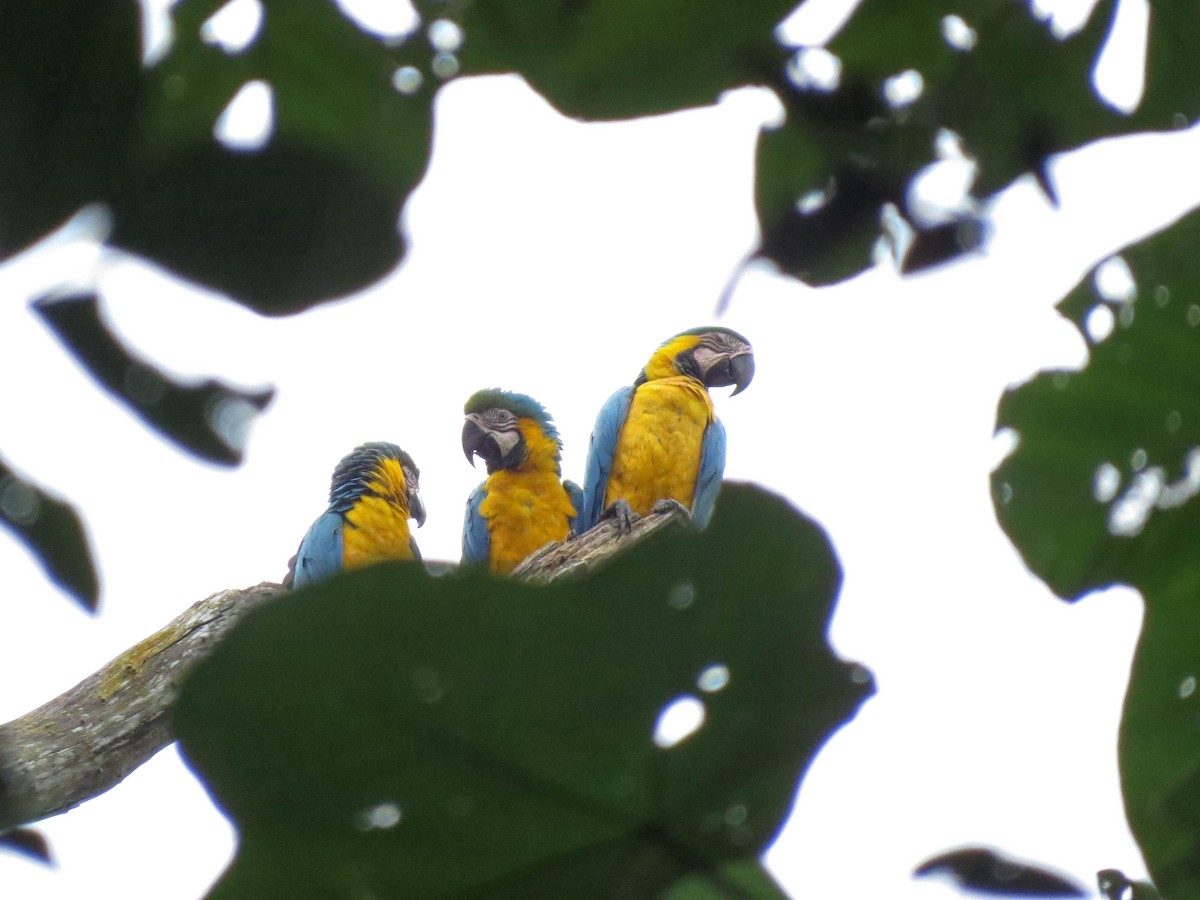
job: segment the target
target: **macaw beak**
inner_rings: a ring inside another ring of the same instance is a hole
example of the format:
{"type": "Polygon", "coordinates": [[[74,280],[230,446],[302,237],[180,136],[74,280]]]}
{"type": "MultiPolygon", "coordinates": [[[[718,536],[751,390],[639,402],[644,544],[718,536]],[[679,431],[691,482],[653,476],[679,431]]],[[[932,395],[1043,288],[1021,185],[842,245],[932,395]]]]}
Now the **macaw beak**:
{"type": "Polygon", "coordinates": [[[474,468],[476,454],[486,459],[488,458],[484,451],[484,445],[489,435],[486,429],[478,423],[477,414],[472,413],[468,415],[462,430],[462,448],[467,459],[474,468]]]}
{"type": "Polygon", "coordinates": [[[411,490],[408,494],[408,498],[410,517],[416,520],[418,527],[424,526],[426,519],[426,509],[418,493],[411,490]]]}
{"type": "Polygon", "coordinates": [[[522,454],[523,438],[519,430],[498,430],[488,425],[478,413],[467,414],[462,433],[462,446],[467,459],[474,465],[473,455],[477,455],[487,462],[489,473],[497,467],[502,467],[516,464],[522,454]]]}
{"type": "Polygon", "coordinates": [[[732,381],[736,386],[731,396],[735,395],[743,391],[752,381],[755,369],[753,352],[747,352],[733,357],[729,363],[732,374],[732,381]]]}
{"type": "Polygon", "coordinates": [[[704,382],[707,387],[721,387],[735,384],[735,389],[730,396],[736,395],[744,390],[751,382],[754,374],[754,360],[752,351],[747,350],[732,356],[719,359],[705,373],[704,382]]]}

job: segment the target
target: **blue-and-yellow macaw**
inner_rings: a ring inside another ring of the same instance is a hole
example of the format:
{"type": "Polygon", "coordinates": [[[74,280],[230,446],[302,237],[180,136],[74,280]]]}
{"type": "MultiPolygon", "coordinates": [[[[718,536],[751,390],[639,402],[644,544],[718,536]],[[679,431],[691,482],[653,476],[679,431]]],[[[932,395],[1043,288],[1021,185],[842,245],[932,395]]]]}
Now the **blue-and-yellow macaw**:
{"type": "Polygon", "coordinates": [[[384,442],[370,442],[358,447],[339,462],[332,476],[328,509],[310,527],[290,565],[284,584],[299,588],[347,569],[387,560],[420,560],[420,554],[410,530],[409,519],[415,518],[419,527],[425,523],[426,513],[419,495],[419,471],[411,457],[395,444],[384,442]]]}
{"type": "Polygon", "coordinates": [[[743,336],[727,328],[704,327],[682,332],[661,344],[632,385],[617,390],[602,407],[591,437],[578,534],[590,529],[613,504],[624,500],[630,512],[648,515],[657,502],[674,500],[688,509],[694,524],[703,528],[710,519],[724,469],[726,442],[725,430],[715,412],[707,387],[736,385],[733,395],[747,388],[754,374],[753,348],[743,336]]]}
{"type": "Polygon", "coordinates": [[[495,389],[477,391],[466,403],[462,440],[463,451],[472,465],[476,454],[485,460],[489,477],[469,495],[463,530],[463,563],[486,564],[496,573],[508,573],[532,553],[550,542],[565,540],[571,531],[583,494],[575,483],[561,480],[561,440],[547,411],[537,402],[526,395],[495,389]]]}

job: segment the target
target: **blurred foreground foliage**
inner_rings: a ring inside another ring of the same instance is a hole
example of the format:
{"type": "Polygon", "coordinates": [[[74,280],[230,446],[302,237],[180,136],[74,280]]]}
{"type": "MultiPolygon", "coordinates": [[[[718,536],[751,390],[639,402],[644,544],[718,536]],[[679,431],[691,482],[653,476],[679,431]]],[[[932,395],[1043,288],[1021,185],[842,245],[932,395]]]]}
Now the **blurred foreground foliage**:
{"type": "Polygon", "coordinates": [[[239,855],[214,891],[213,897],[445,896],[531,897],[784,896],[756,862],[789,811],[800,777],[831,732],[850,717],[871,690],[869,672],[834,657],[825,637],[841,575],[826,535],[781,499],[748,486],[726,484],[714,521],[702,534],[683,527],[650,538],[585,579],[534,587],[470,570],[436,578],[411,565],[374,566],[280,598],[250,615],[189,680],[176,711],[175,722],[185,755],[240,830],[239,855]],[[702,724],[683,739],[666,721],[687,706],[702,713],[702,724]]]}
{"type": "Polygon", "coordinates": [[[1128,267],[1133,289],[1117,298],[1103,296],[1091,280],[1078,286],[1061,304],[1092,344],[1089,363],[1081,372],[1050,371],[1007,393],[1000,403],[998,426],[1016,430],[1018,449],[993,473],[993,491],[1000,521],[1030,566],[1055,592],[1070,600],[1117,582],[1138,587],[1145,601],[1145,617],[1126,699],[1120,737],[1120,765],[1127,815],[1157,885],[1168,898],[1200,895],[1200,735],[1197,731],[1200,669],[1200,425],[1200,272],[1194,263],[1200,240],[1200,214],[1193,213],[1169,230],[1127,250],[1107,266],[1128,267]]]}
{"type": "MultiPolygon", "coordinates": [[[[1091,78],[1115,17],[1116,0],[1101,0],[1077,33],[1060,37],[1015,0],[865,0],[826,49],[785,46],[773,30],[792,5],[784,0],[417,0],[415,20],[384,35],[350,19],[334,3],[265,0],[249,39],[233,43],[212,31],[221,0],[188,0],[173,6],[170,40],[146,54],[135,5],[124,0],[57,0],[52,7],[6,2],[0,15],[0,258],[21,251],[92,203],[111,212],[109,241],[268,315],[290,314],[359,289],[391,270],[406,253],[397,217],[428,164],[434,101],[441,83],[465,75],[517,72],[567,116],[599,121],[714,103],[723,91],[754,84],[774,90],[787,115],[759,138],[756,193],[762,240],[750,253],[814,284],[857,274],[883,249],[908,270],[945,262],[980,244],[986,198],[1027,172],[1053,197],[1049,158],[1105,136],[1191,125],[1200,109],[1195,63],[1200,17],[1190,4],[1156,4],[1150,18],[1145,91],[1135,111],[1121,115],[1096,95],[1091,78]],[[958,148],[975,163],[974,198],[930,218],[913,202],[913,179],[958,148]],[[259,138],[218,139],[224,114],[248,85],[270,100],[259,138]]],[[[251,837],[220,892],[251,884],[300,846],[326,860],[343,839],[381,848],[434,835],[477,843],[467,824],[529,802],[540,825],[525,875],[553,884],[563,852],[600,871],[644,872],[670,896],[770,895],[752,858],[771,836],[821,735],[851,713],[856,695],[820,643],[831,595],[796,586],[792,559],[733,544],[719,565],[731,599],[778,627],[690,636],[678,624],[709,612],[666,614],[662,591],[718,563],[687,548],[730,537],[719,515],[712,535],[671,538],[670,563],[655,575],[644,553],[588,583],[536,593],[475,576],[433,581],[411,571],[368,572],[290,599],[250,623],[191,690],[181,721],[192,757],[251,837]],[[362,789],[354,810],[322,806],[321,785],[296,780],[319,743],[296,738],[309,728],[342,746],[354,735],[442,771],[434,779],[482,779],[492,807],[458,820],[446,809],[432,819],[377,758],[330,770],[362,789]],[[436,727],[413,689],[411,664],[384,666],[379,633],[363,626],[361,655],[346,654],[324,629],[351,618],[321,612],[339,599],[357,606],[423,653],[456,640],[491,665],[487,672],[450,657],[430,669],[465,686],[438,703],[458,719],[436,727]],[[782,670],[741,680],[706,701],[712,720],[691,740],[666,751],[647,742],[653,712],[695,680],[702,647],[722,661],[775,653],[782,670]],[[279,753],[295,754],[296,771],[280,765],[243,797],[237,768],[267,765],[231,731],[224,755],[206,736],[223,716],[279,716],[279,753]],[[607,659],[562,655],[570,627],[611,629],[618,616],[633,615],[679,655],[647,656],[633,627],[607,659]],[[608,768],[589,773],[558,739],[588,725],[568,704],[567,683],[595,701],[608,768]],[[831,692],[804,725],[796,671],[801,647],[816,646],[831,692]],[[529,696],[532,732],[488,733],[490,692],[529,696]],[[246,676],[287,671],[270,704],[231,689],[240,666],[246,676]],[[725,733],[731,723],[770,731],[745,770],[725,733]],[[604,588],[635,572],[655,589],[645,612],[604,588]],[[424,762],[402,720],[447,740],[455,755],[424,762]],[[777,601],[794,589],[798,607],[824,610],[803,632],[777,601]],[[512,796],[508,778],[549,787],[549,796],[512,796]],[[467,625],[480,617],[509,643],[493,647],[467,625]],[[268,622],[292,636],[260,647],[268,622]],[[395,798],[402,825],[377,825],[395,798]],[[554,729],[538,719],[554,708],[568,725],[554,729]],[[383,810],[356,832],[352,813],[383,810]],[[510,671],[493,656],[520,647],[510,671]],[[297,815],[267,822],[271,804],[297,815]],[[380,692],[356,693],[365,678],[380,692]]],[[[1200,414],[1196,399],[1200,298],[1193,259],[1200,228],[1192,219],[1126,253],[1136,297],[1094,297],[1084,284],[1063,305],[1096,344],[1082,373],[1048,373],[1004,396],[998,423],[1019,433],[1019,448],[994,475],[998,516],[1031,567],[1065,598],[1119,581],[1140,587],[1148,606],[1121,734],[1121,766],[1130,818],[1156,880],[1169,897],[1200,893],[1200,770],[1195,718],[1200,587],[1195,550],[1200,414]],[[1107,315],[1116,330],[1100,340],[1107,315]]],[[[190,450],[235,463],[241,452],[193,389],[175,390],[119,345],[94,305],[42,309],[48,323],[136,413],[190,450]],[[100,365],[91,337],[105,341],[100,365]]],[[[73,511],[13,470],[0,470],[0,518],[43,559],[52,577],[92,608],[98,591],[83,531],[73,511]]],[[[777,516],[802,556],[822,542],[766,500],[738,492],[720,516],[777,516]]],[[[462,879],[525,890],[521,877],[488,852],[462,879]]],[[[401,877],[369,847],[345,877],[401,877]]],[[[240,403],[238,429],[267,396],[211,386],[240,403]]]]}

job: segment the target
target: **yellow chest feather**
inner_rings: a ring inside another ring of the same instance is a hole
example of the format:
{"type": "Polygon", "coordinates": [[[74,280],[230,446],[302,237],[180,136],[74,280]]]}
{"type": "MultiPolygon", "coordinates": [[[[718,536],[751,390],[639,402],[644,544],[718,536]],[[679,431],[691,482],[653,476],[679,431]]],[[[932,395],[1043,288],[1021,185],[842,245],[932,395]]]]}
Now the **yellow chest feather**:
{"type": "Polygon", "coordinates": [[[699,381],[684,375],[651,380],[639,386],[634,395],[626,421],[619,436],[605,495],[604,507],[619,499],[624,498],[636,514],[647,515],[657,500],[673,498],[690,509],[693,502],[705,429],[716,416],[708,391],[699,381]]]}
{"type": "Polygon", "coordinates": [[[500,470],[488,477],[487,484],[488,494],[480,506],[480,512],[487,521],[490,542],[489,565],[494,572],[507,573],[529,555],[549,542],[565,540],[568,534],[570,520],[576,513],[557,473],[543,470],[500,470]]]}
{"type": "Polygon", "coordinates": [[[411,544],[410,513],[406,499],[404,477],[398,465],[388,460],[369,485],[371,493],[364,494],[346,514],[343,529],[343,567],[348,569],[388,560],[414,560],[411,544]]]}

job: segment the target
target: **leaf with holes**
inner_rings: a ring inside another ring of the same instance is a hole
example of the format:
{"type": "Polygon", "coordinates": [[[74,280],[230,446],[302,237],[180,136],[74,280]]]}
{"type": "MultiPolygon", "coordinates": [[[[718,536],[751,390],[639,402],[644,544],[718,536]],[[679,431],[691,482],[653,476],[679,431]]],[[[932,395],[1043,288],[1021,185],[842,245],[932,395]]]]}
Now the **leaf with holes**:
{"type": "Polygon", "coordinates": [[[821,745],[871,691],[867,671],[834,658],[825,636],[841,574],[824,533],[780,499],[748,486],[726,485],[714,520],[702,534],[682,528],[646,541],[588,579],[538,588],[471,570],[436,578],[402,563],[350,573],[282,598],[247,618],[185,684],[174,719],[186,757],[239,828],[239,855],[213,892],[213,897],[478,896],[521,898],[579,896],[579,885],[604,885],[608,896],[780,896],[754,859],[772,839],[792,804],[798,781],[821,745]]]}
{"type": "Polygon", "coordinates": [[[320,300],[359,289],[393,268],[405,253],[397,222],[404,201],[425,173],[431,136],[431,104],[436,81],[430,72],[434,52],[419,35],[391,46],[358,28],[331,3],[273,3],[245,45],[224,45],[205,32],[205,23],[222,5],[214,0],[190,0],[174,9],[174,45],[145,73],[138,131],[128,150],[121,186],[114,197],[116,244],[151,257],[184,276],[223,290],[262,313],[297,312],[320,300]],[[257,122],[233,102],[257,98],[262,133],[234,131],[218,141],[218,122],[227,111],[232,121],[257,122]],[[392,85],[395,72],[404,63],[422,67],[427,76],[421,88],[405,94],[392,85]]]}
{"type": "Polygon", "coordinates": [[[49,578],[68,592],[89,611],[95,611],[98,603],[99,585],[83,524],[73,507],[51,496],[35,484],[19,475],[0,460],[0,521],[25,544],[38,560],[49,578]]]}
{"type": "Polygon", "coordinates": [[[947,213],[948,222],[925,220],[910,196],[913,177],[940,158],[934,144],[943,128],[956,135],[976,167],[973,196],[987,197],[1025,173],[1033,173],[1053,200],[1054,190],[1045,167],[1050,156],[1110,135],[1181,126],[1200,114],[1200,92],[1187,61],[1200,41],[1200,18],[1186,5],[1156,7],[1151,21],[1149,70],[1145,98],[1133,116],[1122,116],[1099,99],[1090,76],[1110,29],[1116,0],[1099,2],[1082,30],[1060,41],[1025,5],[1005,0],[917,0],[904,4],[866,0],[828,47],[837,62],[807,49],[787,61],[780,57],[772,81],[784,102],[788,121],[760,137],[756,199],[763,238],[757,255],[773,260],[784,270],[816,285],[847,278],[869,265],[881,234],[880,212],[891,203],[918,229],[911,261],[904,267],[914,270],[951,259],[978,246],[981,232],[970,208],[947,213]],[[822,59],[841,70],[835,90],[813,76],[811,59],[822,59]]]}
{"type": "Polygon", "coordinates": [[[1020,439],[1016,450],[993,474],[993,494],[1001,523],[1031,569],[1059,595],[1071,599],[1113,583],[1129,583],[1141,590],[1147,606],[1121,725],[1120,762],[1127,814],[1156,884],[1167,897],[1200,893],[1200,737],[1196,730],[1200,657],[1200,424],[1200,274],[1195,267],[1195,248],[1200,241],[1200,214],[1123,253],[1136,287],[1136,301],[1104,300],[1085,282],[1061,306],[1080,324],[1111,317],[1116,326],[1107,337],[1100,328],[1080,326],[1093,336],[1089,363],[1081,372],[1048,372],[1005,394],[999,407],[998,426],[1015,429],[1020,439]]]}
{"type": "Polygon", "coordinates": [[[107,391],[122,401],[142,421],[183,448],[213,462],[231,465],[241,462],[250,421],[267,406],[273,395],[271,388],[253,392],[236,390],[210,379],[198,384],[180,384],[163,372],[135,357],[121,344],[101,316],[98,298],[91,294],[39,300],[33,307],[58,337],[107,391]]]}

